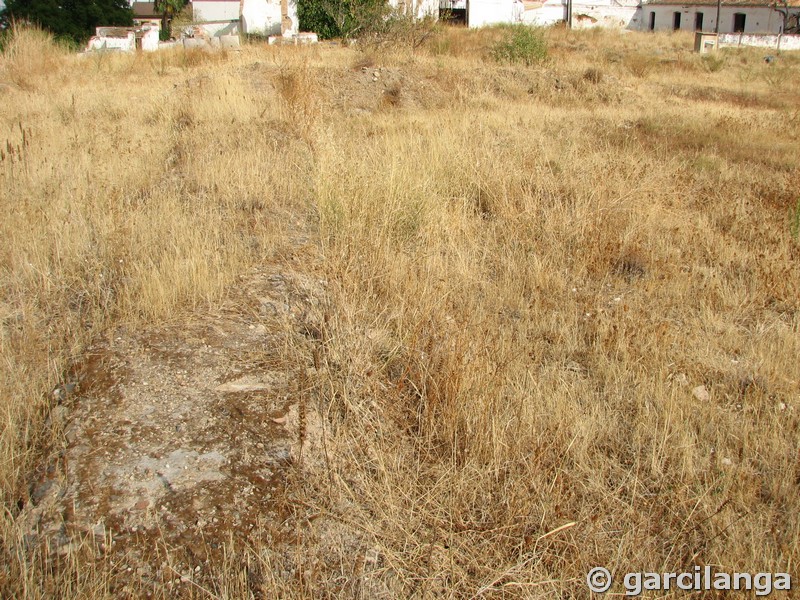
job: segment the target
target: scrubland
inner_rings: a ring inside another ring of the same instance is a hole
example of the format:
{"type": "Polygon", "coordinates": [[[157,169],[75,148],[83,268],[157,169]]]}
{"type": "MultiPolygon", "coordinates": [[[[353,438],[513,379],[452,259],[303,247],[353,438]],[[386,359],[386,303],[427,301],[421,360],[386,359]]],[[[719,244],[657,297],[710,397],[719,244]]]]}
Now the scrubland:
{"type": "Polygon", "coordinates": [[[800,220],[798,116],[800,58],[788,52],[767,65],[763,51],[730,49],[708,58],[694,55],[689,35],[549,30],[547,60],[527,66],[494,62],[489,49],[505,32],[444,29],[417,48],[272,48],[253,44],[236,53],[165,52],[151,55],[78,57],[63,52],[39,32],[21,31],[0,58],[0,240],[0,408],[0,488],[3,502],[0,589],[6,597],[115,597],[126,574],[104,557],[52,559],[27,549],[15,518],[29,500],[29,475],[63,444],[48,418],[57,401],[51,392],[91,343],[120,328],[171,322],[221,303],[239,276],[268,258],[278,261],[299,229],[310,233],[316,251],[301,268],[326,282],[311,387],[334,456],[326,466],[303,471],[288,485],[286,502],[304,514],[325,515],[359,531],[359,547],[300,536],[292,544],[296,568],[290,578],[270,569],[270,548],[235,540],[212,588],[186,587],[186,597],[586,597],[585,572],[597,564],[613,571],[683,571],[708,564],[721,571],[790,572],[796,582],[800,527],[800,220]]]}

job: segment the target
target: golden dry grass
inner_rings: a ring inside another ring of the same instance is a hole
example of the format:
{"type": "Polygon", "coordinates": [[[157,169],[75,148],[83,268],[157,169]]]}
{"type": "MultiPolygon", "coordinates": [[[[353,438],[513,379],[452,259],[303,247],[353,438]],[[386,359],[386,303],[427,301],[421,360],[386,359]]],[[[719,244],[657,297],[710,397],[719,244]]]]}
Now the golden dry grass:
{"type": "Polygon", "coordinates": [[[763,64],[757,51],[728,51],[719,65],[692,54],[689,36],[549,31],[549,62],[532,68],[497,66],[485,58],[498,31],[446,30],[416,53],[399,50],[364,59],[348,48],[246,48],[232,55],[167,53],[150,56],[68,57],[29,31],[1,58],[0,79],[7,82],[0,115],[5,137],[0,174],[2,422],[3,563],[0,590],[21,597],[110,596],[113,564],[74,561],[55,572],[24,556],[14,518],[26,496],[26,475],[56,443],[46,424],[52,389],[89,341],[121,323],[174,319],[218,302],[238,275],[282,246],[297,223],[312,223],[318,233],[318,258],[303,267],[328,281],[314,390],[338,457],[327,466],[308,469],[290,490],[298,509],[331,516],[360,532],[358,548],[326,546],[309,535],[296,548],[297,579],[283,579],[267,548],[253,548],[219,568],[218,597],[257,595],[247,577],[254,560],[262,573],[258,593],[284,597],[586,597],[585,574],[594,565],[615,571],[680,571],[708,563],[720,570],[791,572],[796,581],[800,526],[800,242],[792,235],[790,213],[797,208],[799,61],[785,53],[776,65],[763,64]],[[354,65],[382,65],[403,75],[390,88],[391,101],[348,84],[354,65]],[[703,384],[711,397],[700,401],[691,390],[703,384]]]}

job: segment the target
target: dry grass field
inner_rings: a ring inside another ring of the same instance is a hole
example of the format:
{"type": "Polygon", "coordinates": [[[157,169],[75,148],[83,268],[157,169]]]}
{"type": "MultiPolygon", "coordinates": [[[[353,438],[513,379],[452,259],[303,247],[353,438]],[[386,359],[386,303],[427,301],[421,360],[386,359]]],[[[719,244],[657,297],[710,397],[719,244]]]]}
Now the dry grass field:
{"type": "MultiPolygon", "coordinates": [[[[800,57],[786,52],[769,65],[758,50],[727,50],[712,58],[694,55],[689,35],[548,30],[548,59],[532,66],[497,64],[488,51],[504,31],[443,30],[415,50],[399,47],[369,51],[326,45],[302,48],[244,47],[237,53],[164,52],[151,55],[76,57],[35,31],[20,31],[0,57],[0,490],[0,596],[12,598],[210,597],[231,598],[585,598],[588,569],[599,564],[613,571],[684,571],[711,564],[717,571],[786,572],[800,578],[800,213],[800,57]],[[284,348],[302,372],[298,388],[323,421],[326,461],[309,461],[287,481],[283,502],[298,534],[276,546],[234,532],[206,579],[179,589],[129,580],[126,564],[90,545],[57,557],[28,545],[18,517],[31,502],[31,477],[68,444],[51,417],[58,400],[52,393],[93,344],[124,328],[171,326],[229,300],[240,278],[265,261],[281,264],[299,230],[308,234],[313,251],[292,268],[324,281],[310,352],[284,348]],[[321,518],[330,523],[322,536],[313,527],[321,518]]],[[[680,597],[674,590],[644,597],[680,597]]]]}

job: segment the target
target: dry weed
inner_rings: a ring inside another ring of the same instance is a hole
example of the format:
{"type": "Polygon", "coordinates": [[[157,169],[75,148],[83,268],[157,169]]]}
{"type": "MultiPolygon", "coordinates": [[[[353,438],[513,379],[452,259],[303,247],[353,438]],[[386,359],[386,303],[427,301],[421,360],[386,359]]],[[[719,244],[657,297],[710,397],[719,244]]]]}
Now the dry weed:
{"type": "MultiPolygon", "coordinates": [[[[731,60],[720,73],[685,67],[690,37],[553,30],[548,33],[550,67],[498,70],[480,59],[499,32],[451,29],[428,43],[431,53],[387,57],[403,74],[403,88],[385,98],[404,110],[349,111],[331,104],[359,57],[345,48],[317,51],[248,47],[223,59],[111,57],[101,65],[64,56],[40,39],[38,53],[54,62],[24,71],[35,52],[3,55],[0,70],[26,74],[1,107],[0,256],[1,461],[3,560],[0,589],[8,597],[107,597],[122,592],[126,574],[81,554],[53,569],[27,554],[15,516],[28,500],[27,475],[57,440],[45,420],[56,399],[49,393],[91,339],[121,323],[156,322],[217,304],[241,272],[278,249],[297,222],[307,219],[316,227],[318,253],[300,268],[327,281],[326,313],[308,381],[308,410],[324,415],[330,461],[305,464],[287,484],[287,507],[298,523],[291,557],[231,542],[213,594],[222,597],[475,597],[584,597],[587,568],[602,564],[615,572],[691,570],[695,564],[755,572],[795,571],[800,537],[798,463],[800,362],[796,212],[797,138],[792,128],[775,128],[797,101],[797,87],[783,89],[788,104],[759,103],[774,87],[767,75],[736,77],[751,65],[731,60]],[[53,72],[69,74],[70,84],[54,91],[46,83],[53,72]],[[613,90],[618,102],[597,101],[613,90]]],[[[167,598],[173,588],[147,590],[167,598]]]]}

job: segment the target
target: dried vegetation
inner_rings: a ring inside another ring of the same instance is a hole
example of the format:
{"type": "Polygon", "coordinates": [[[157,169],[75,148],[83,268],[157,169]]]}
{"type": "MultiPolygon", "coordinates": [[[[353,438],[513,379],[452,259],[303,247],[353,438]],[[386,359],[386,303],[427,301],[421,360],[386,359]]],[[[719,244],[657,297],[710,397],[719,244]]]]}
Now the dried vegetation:
{"type": "Polygon", "coordinates": [[[303,533],[294,542],[294,571],[277,569],[270,548],[233,542],[212,588],[184,587],[186,597],[584,597],[587,568],[601,564],[614,571],[680,571],[707,564],[726,570],[797,572],[800,533],[800,244],[796,236],[799,60],[789,53],[766,65],[756,51],[728,51],[719,66],[692,54],[688,36],[549,31],[547,62],[528,67],[495,65],[490,55],[499,33],[444,30],[414,51],[384,49],[366,59],[353,49],[248,47],[230,56],[174,53],[78,58],[62,53],[36,32],[20,32],[0,60],[2,151],[0,158],[0,296],[2,553],[0,594],[11,597],[113,597],[126,581],[119,565],[85,551],[55,563],[27,552],[14,518],[27,501],[29,473],[62,443],[47,423],[55,401],[50,392],[90,342],[118,325],[176,319],[220,302],[237,277],[268,256],[279,256],[297,222],[313,225],[319,253],[303,267],[328,282],[313,354],[305,359],[315,376],[301,385],[324,420],[333,460],[301,470],[286,495],[303,533]],[[321,515],[358,535],[317,537],[312,522],[321,515]]]}

